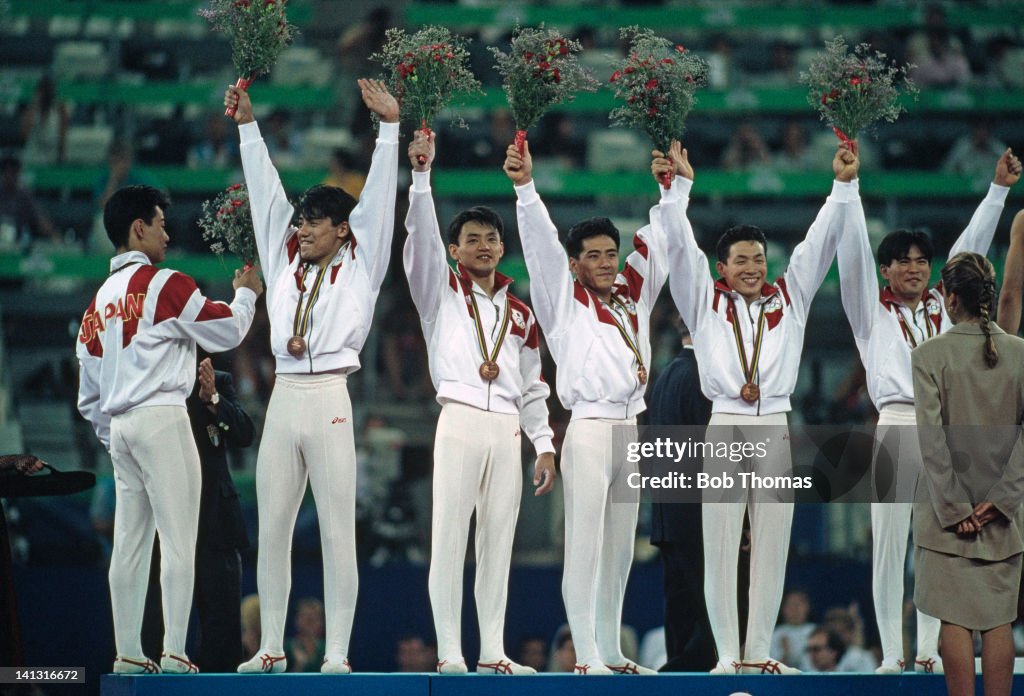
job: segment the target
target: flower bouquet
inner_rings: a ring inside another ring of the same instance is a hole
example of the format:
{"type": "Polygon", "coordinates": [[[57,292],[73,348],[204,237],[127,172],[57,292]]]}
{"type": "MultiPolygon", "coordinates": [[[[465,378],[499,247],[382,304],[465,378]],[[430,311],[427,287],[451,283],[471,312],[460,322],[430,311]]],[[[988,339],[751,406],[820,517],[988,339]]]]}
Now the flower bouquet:
{"type": "Polygon", "coordinates": [[[207,200],[202,203],[203,213],[198,223],[203,231],[203,240],[209,243],[211,251],[220,256],[227,250],[235,254],[244,260],[246,269],[250,268],[258,255],[247,189],[244,184],[234,184],[219,194],[213,201],[207,200]]]}
{"type": "MultiPolygon", "coordinates": [[[[625,103],[612,110],[609,117],[613,124],[642,129],[648,134],[657,149],[667,154],[672,141],[680,138],[684,130],[686,118],[696,101],[694,92],[707,84],[708,64],[684,48],[654,34],[652,30],[633,26],[620,29],[621,37],[630,40],[630,50],[625,62],[617,66],[609,80],[609,84],[616,97],[625,103]]],[[[660,181],[666,189],[671,186],[672,174],[665,174],[660,181]]]]}
{"type": "MultiPolygon", "coordinates": [[[[224,34],[231,43],[233,64],[239,77],[235,86],[246,91],[257,76],[267,73],[286,46],[290,44],[296,31],[295,26],[287,22],[285,6],[286,0],[210,0],[210,8],[197,11],[199,15],[207,19],[216,31],[224,34]]],[[[234,116],[236,109],[230,106],[225,112],[225,116],[234,116]]]]}
{"type": "Polygon", "coordinates": [[[882,120],[893,123],[905,109],[899,102],[901,92],[916,97],[919,91],[907,75],[913,65],[896,66],[887,61],[884,53],[873,51],[868,43],[860,43],[850,53],[842,35],[825,43],[825,51],[816,55],[805,72],[800,74],[800,81],[809,87],[808,103],[817,109],[822,120],[830,124],[838,138],[856,153],[856,139],[858,134],[882,120]]]}
{"type": "MultiPolygon", "coordinates": [[[[383,79],[399,102],[401,119],[413,122],[429,137],[432,132],[430,126],[437,114],[451,102],[455,94],[468,94],[481,91],[480,86],[469,65],[468,40],[452,34],[448,29],[436,26],[427,26],[411,35],[398,28],[387,29],[381,51],[370,57],[391,72],[383,79]]],[[[459,118],[454,121],[459,125],[466,126],[463,120],[459,118]]]]}
{"type": "Polygon", "coordinates": [[[577,55],[582,49],[580,42],[562,37],[557,30],[543,28],[523,28],[516,26],[508,54],[495,47],[488,48],[496,60],[495,68],[503,76],[503,86],[516,127],[515,145],[523,153],[527,130],[538,122],[550,106],[574,100],[576,92],[595,92],[599,84],[579,61],[577,55]]]}

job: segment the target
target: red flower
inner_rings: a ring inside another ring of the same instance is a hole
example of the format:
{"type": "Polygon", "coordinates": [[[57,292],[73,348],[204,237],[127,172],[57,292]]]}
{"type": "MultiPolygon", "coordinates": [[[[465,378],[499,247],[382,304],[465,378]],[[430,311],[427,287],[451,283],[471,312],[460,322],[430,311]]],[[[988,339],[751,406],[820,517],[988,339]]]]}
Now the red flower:
{"type": "Polygon", "coordinates": [[[239,200],[233,200],[231,205],[235,208],[239,208],[243,205],[243,201],[239,200]]]}
{"type": "Polygon", "coordinates": [[[558,68],[555,68],[552,72],[552,76],[555,83],[560,83],[560,72],[558,68]]]}
{"type": "Polygon", "coordinates": [[[272,6],[275,4],[275,0],[265,0],[265,6],[272,6]]]}
{"type": "Polygon", "coordinates": [[[854,77],[850,79],[850,84],[855,86],[860,84],[861,82],[860,78],[858,77],[854,77]]]}
{"type": "Polygon", "coordinates": [[[563,43],[561,43],[558,50],[559,54],[564,55],[568,55],[569,51],[568,47],[563,43]]]}
{"type": "Polygon", "coordinates": [[[660,63],[665,64],[674,64],[673,60],[669,58],[665,58],[660,61],[660,63]]]}
{"type": "Polygon", "coordinates": [[[523,55],[524,59],[528,61],[533,59],[534,55],[532,52],[525,52],[523,55]]]}
{"type": "Polygon", "coordinates": [[[656,88],[659,84],[657,79],[649,79],[645,85],[645,90],[652,90],[656,88]]]}
{"type": "Polygon", "coordinates": [[[676,52],[681,53],[685,53],[688,51],[687,50],[684,46],[676,44],[675,48],[676,52]]]}
{"type": "Polygon", "coordinates": [[[617,70],[615,71],[614,71],[610,78],[609,82],[612,83],[616,82],[622,76],[622,72],[618,70],[617,70]]]}
{"type": "Polygon", "coordinates": [[[548,70],[551,66],[549,62],[545,60],[545,61],[542,62],[538,64],[538,68],[543,71],[544,70],[548,70]]]}
{"type": "Polygon", "coordinates": [[[636,102],[636,98],[633,94],[627,98],[627,103],[631,104],[636,102]]]}
{"type": "Polygon", "coordinates": [[[653,118],[658,113],[658,109],[656,107],[652,107],[648,109],[647,114],[648,118],[653,118]]]}
{"type": "Polygon", "coordinates": [[[234,184],[228,188],[228,191],[233,191],[238,190],[242,188],[242,184],[234,184]]]}
{"type": "Polygon", "coordinates": [[[454,56],[453,52],[450,51],[445,54],[445,58],[452,59],[454,56]]]}
{"type": "Polygon", "coordinates": [[[627,66],[624,71],[625,74],[631,74],[635,72],[635,68],[632,66],[627,66]]]}

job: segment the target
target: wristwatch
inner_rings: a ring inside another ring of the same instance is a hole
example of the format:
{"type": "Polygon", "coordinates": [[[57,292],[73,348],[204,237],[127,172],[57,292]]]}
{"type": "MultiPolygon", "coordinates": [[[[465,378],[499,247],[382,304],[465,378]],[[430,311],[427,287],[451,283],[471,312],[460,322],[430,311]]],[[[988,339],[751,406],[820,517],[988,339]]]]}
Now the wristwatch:
{"type": "Polygon", "coordinates": [[[209,405],[215,405],[213,406],[219,405],[220,397],[218,392],[214,392],[210,399],[206,403],[209,405]]]}

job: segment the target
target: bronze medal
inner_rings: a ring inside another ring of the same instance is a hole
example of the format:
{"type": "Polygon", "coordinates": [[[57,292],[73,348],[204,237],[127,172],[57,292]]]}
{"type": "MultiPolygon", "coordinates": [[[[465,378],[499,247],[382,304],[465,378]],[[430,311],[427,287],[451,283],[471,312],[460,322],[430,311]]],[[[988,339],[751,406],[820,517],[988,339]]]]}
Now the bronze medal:
{"type": "Polygon", "coordinates": [[[637,376],[639,381],[641,385],[646,385],[648,378],[648,373],[645,367],[642,364],[637,371],[637,376]]]}
{"type": "Polygon", "coordinates": [[[490,360],[486,360],[479,366],[479,374],[484,380],[491,381],[497,378],[500,372],[500,369],[496,361],[490,360]]]}
{"type": "Polygon", "coordinates": [[[287,343],[287,350],[294,358],[300,358],[306,353],[306,343],[303,337],[299,336],[292,336],[287,343]]]}
{"type": "Polygon", "coordinates": [[[760,393],[758,385],[747,382],[742,388],[740,394],[743,400],[749,403],[754,403],[758,401],[760,397],[760,393]]]}

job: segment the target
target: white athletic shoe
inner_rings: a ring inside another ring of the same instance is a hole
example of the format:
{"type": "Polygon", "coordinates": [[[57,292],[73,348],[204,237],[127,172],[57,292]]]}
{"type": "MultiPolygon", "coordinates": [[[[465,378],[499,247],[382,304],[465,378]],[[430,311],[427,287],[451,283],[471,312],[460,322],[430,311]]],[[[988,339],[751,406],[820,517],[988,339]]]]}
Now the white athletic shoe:
{"type": "Polygon", "coordinates": [[[195,674],[199,672],[198,666],[189,659],[186,655],[164,652],[161,657],[160,666],[163,673],[184,674],[195,674]]]}
{"type": "Polygon", "coordinates": [[[602,663],[598,661],[590,663],[577,663],[574,668],[573,673],[577,675],[585,675],[589,676],[602,675],[611,675],[615,673],[602,663]]]}
{"type": "Polygon", "coordinates": [[[936,654],[931,656],[916,656],[914,666],[915,672],[933,674],[943,674],[944,670],[941,657],[936,654]]]}
{"type": "Polygon", "coordinates": [[[621,675],[656,675],[657,671],[643,666],[626,659],[622,664],[607,664],[607,666],[613,673],[621,675]]]}
{"type": "Polygon", "coordinates": [[[145,656],[139,657],[134,657],[116,656],[113,666],[113,673],[118,674],[157,674],[161,673],[161,668],[157,663],[145,656]]]}
{"type": "Polygon", "coordinates": [[[267,651],[261,651],[251,659],[239,665],[237,669],[237,673],[280,673],[285,671],[287,667],[287,660],[285,654],[273,654],[267,651]]]}
{"type": "Polygon", "coordinates": [[[351,666],[347,658],[338,656],[340,657],[324,657],[320,672],[323,674],[351,674],[352,670],[351,666]]]}
{"type": "Polygon", "coordinates": [[[502,657],[494,660],[488,659],[480,659],[477,664],[476,671],[479,674],[502,675],[528,675],[537,674],[534,668],[522,665],[515,662],[506,657],[502,657]]]}
{"type": "Polygon", "coordinates": [[[718,662],[712,670],[710,670],[710,674],[715,675],[730,675],[739,674],[741,665],[737,660],[723,660],[718,662]]]}
{"type": "Polygon", "coordinates": [[[740,673],[748,675],[756,674],[791,675],[800,674],[801,670],[786,665],[776,660],[769,658],[763,660],[753,661],[745,661],[740,664],[740,673]]]}
{"type": "Polygon", "coordinates": [[[876,674],[891,675],[898,675],[903,673],[905,667],[905,663],[903,660],[899,660],[895,663],[884,663],[874,670],[876,674]]]}
{"type": "Polygon", "coordinates": [[[468,673],[468,669],[464,659],[460,659],[456,660],[442,660],[437,663],[437,670],[439,674],[464,674],[468,673]]]}

